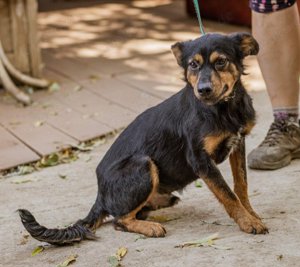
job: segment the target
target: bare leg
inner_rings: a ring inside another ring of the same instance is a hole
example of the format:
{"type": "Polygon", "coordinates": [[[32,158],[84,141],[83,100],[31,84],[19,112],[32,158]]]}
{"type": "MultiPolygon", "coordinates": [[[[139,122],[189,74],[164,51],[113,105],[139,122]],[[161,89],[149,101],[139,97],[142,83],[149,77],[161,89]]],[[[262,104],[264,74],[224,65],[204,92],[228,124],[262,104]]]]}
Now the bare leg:
{"type": "Polygon", "coordinates": [[[258,59],[262,72],[273,109],[274,120],[263,142],[248,155],[248,167],[255,169],[276,169],[281,168],[289,164],[293,158],[300,158],[300,128],[298,123],[299,105],[299,85],[300,63],[300,35],[299,18],[297,4],[295,4],[279,11],[268,13],[260,13],[253,11],[252,14],[253,34],[260,46],[260,51],[258,55],[258,59]]]}
{"type": "Polygon", "coordinates": [[[258,60],[267,88],[268,92],[273,108],[282,107],[294,107],[298,106],[299,90],[300,55],[300,35],[299,18],[297,4],[294,4],[293,6],[279,11],[265,14],[252,11],[252,24],[253,34],[260,46],[260,51],[258,55],[258,60]]]}

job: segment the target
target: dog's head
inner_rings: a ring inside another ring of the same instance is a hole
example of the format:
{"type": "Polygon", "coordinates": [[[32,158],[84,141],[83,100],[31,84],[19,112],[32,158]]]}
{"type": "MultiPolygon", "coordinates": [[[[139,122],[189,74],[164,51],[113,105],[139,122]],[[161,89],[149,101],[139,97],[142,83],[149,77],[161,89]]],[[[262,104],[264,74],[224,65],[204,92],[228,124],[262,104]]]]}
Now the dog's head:
{"type": "Polygon", "coordinates": [[[219,101],[226,100],[233,93],[234,85],[240,78],[243,73],[243,59],[249,55],[256,55],[259,50],[258,42],[248,33],[235,33],[230,35],[214,34],[207,34],[195,40],[184,42],[178,42],[172,46],[172,51],[176,58],[179,65],[184,68],[186,81],[193,87],[195,96],[200,100],[209,105],[217,104],[219,101]]]}

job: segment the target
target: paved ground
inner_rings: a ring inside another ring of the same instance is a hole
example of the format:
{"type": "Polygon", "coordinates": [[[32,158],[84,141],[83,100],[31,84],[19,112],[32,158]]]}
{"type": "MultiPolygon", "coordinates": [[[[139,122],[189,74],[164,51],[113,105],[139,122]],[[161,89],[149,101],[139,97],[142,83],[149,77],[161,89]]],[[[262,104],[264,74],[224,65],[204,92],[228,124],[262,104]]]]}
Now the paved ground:
{"type": "MultiPolygon", "coordinates": [[[[49,90],[42,90],[32,93],[33,105],[25,108],[18,105],[0,90],[0,167],[0,171],[36,160],[74,144],[91,139],[127,125],[138,113],[176,92],[182,86],[181,73],[170,51],[170,46],[177,41],[199,37],[197,22],[186,16],[183,0],[164,1],[154,0],[133,1],[125,0],[112,2],[103,0],[101,4],[95,6],[39,13],[38,22],[41,35],[41,44],[43,60],[45,64],[44,76],[58,84],[49,90]]],[[[259,90],[263,89],[255,58],[248,61],[252,75],[249,80],[253,83],[252,89],[259,90]]],[[[250,30],[244,28],[209,22],[205,22],[206,30],[228,32],[250,30]]]]}
{"type": "MultiPolygon", "coordinates": [[[[66,225],[86,215],[96,197],[96,180],[94,172],[97,164],[113,140],[109,140],[106,144],[100,146],[88,154],[82,154],[79,160],[72,163],[49,168],[32,174],[20,177],[13,177],[0,180],[0,266],[7,267],[26,266],[56,266],[70,255],[77,254],[78,258],[74,266],[109,266],[107,258],[123,246],[128,248],[128,253],[122,261],[123,266],[192,266],[241,266],[245,267],[262,266],[299,266],[300,256],[300,210],[300,186],[299,171],[300,161],[294,161],[289,167],[276,171],[249,171],[250,194],[253,205],[269,227],[270,234],[262,236],[254,236],[243,233],[239,229],[225,213],[223,209],[205,186],[198,188],[193,184],[188,187],[181,196],[182,200],[176,207],[154,212],[154,215],[163,215],[169,218],[178,218],[164,224],[168,232],[166,238],[156,239],[140,239],[135,241],[137,235],[115,231],[109,223],[98,229],[97,233],[100,237],[99,241],[93,242],[83,242],[78,245],[66,247],[47,247],[46,250],[32,257],[31,253],[40,243],[30,238],[23,244],[23,235],[27,233],[22,226],[15,210],[19,208],[27,208],[31,210],[42,224],[53,227],[66,225]],[[211,247],[187,248],[173,248],[180,243],[205,237],[218,231],[221,239],[216,241],[217,245],[231,248],[231,250],[215,249],[211,247]],[[60,176],[67,176],[63,180],[60,176]],[[19,183],[24,180],[28,183],[19,183]]],[[[252,93],[259,117],[257,125],[247,141],[248,151],[258,144],[267,128],[271,118],[266,114],[269,108],[265,91],[252,93]]],[[[232,180],[228,163],[224,163],[220,168],[230,184],[232,180]]]]}

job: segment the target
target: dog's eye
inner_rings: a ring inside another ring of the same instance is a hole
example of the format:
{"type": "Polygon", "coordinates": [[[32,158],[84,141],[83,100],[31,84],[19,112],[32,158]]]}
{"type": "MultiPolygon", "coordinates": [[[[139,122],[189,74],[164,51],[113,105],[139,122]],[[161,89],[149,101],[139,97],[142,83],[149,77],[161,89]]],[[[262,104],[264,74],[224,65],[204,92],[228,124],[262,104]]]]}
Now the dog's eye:
{"type": "Polygon", "coordinates": [[[196,61],[191,61],[189,64],[191,68],[191,69],[195,70],[198,69],[199,65],[196,61]]]}
{"type": "Polygon", "coordinates": [[[219,58],[215,63],[215,67],[218,69],[220,69],[224,67],[225,67],[226,63],[227,65],[228,60],[225,58],[219,58]]]}

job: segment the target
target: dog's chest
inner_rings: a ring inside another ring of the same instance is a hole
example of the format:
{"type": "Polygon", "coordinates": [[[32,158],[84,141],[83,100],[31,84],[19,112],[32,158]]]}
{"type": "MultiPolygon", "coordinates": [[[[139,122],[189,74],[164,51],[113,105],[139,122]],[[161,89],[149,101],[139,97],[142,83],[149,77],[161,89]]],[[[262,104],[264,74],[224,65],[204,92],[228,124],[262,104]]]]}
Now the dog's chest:
{"type": "Polygon", "coordinates": [[[234,134],[227,132],[221,133],[217,135],[210,135],[204,138],[204,148],[205,150],[208,154],[216,163],[220,163],[226,159],[228,155],[238,147],[241,141],[242,136],[241,131],[240,131],[235,134],[234,134]]]}

